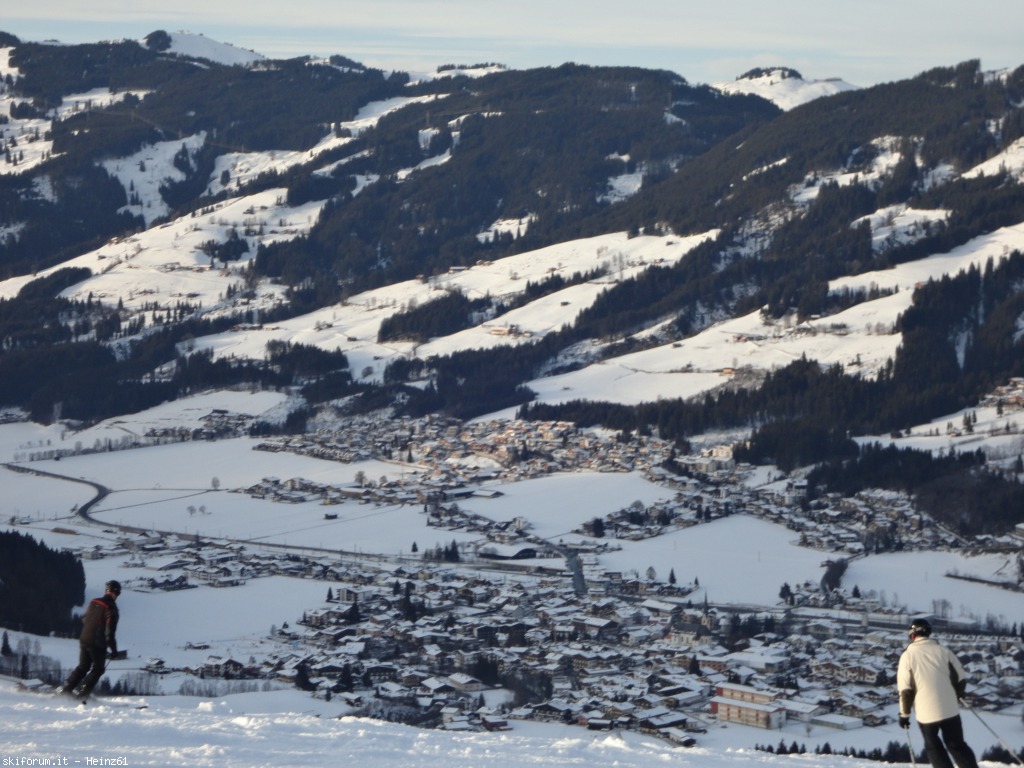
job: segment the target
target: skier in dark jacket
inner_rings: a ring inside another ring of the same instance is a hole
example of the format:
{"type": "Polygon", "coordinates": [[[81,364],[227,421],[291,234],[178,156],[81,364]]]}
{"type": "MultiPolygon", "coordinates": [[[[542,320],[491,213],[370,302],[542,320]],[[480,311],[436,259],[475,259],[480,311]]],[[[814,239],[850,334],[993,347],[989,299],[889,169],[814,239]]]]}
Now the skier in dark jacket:
{"type": "Polygon", "coordinates": [[[118,654],[116,631],[119,618],[119,613],[116,601],[122,591],[119,581],[111,580],[106,583],[104,595],[91,601],[83,617],[83,628],[80,638],[80,653],[79,664],[73,671],[62,688],[62,692],[69,695],[75,695],[83,699],[88,697],[104,673],[108,648],[111,658],[118,654]]]}
{"type": "Polygon", "coordinates": [[[929,761],[934,768],[953,768],[953,760],[959,768],[979,768],[974,753],[964,740],[959,704],[965,695],[966,673],[961,663],[953,653],[930,637],[932,630],[930,623],[925,618],[912,621],[909,632],[910,644],[901,656],[898,666],[897,683],[899,698],[899,723],[902,728],[909,728],[911,709],[915,711],[929,761]]]}

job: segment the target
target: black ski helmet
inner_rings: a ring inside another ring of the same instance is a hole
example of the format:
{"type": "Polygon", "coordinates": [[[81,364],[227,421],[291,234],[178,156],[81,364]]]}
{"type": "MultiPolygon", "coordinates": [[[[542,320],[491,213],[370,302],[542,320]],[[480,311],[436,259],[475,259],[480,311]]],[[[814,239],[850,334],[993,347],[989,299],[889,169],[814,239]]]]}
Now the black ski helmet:
{"type": "Polygon", "coordinates": [[[909,633],[911,637],[916,637],[920,636],[925,637],[929,637],[932,632],[932,628],[930,622],[923,618],[913,620],[909,629],[909,633]]]}
{"type": "Polygon", "coordinates": [[[108,592],[118,596],[121,594],[121,585],[119,581],[115,580],[111,580],[105,583],[105,592],[108,592]]]}

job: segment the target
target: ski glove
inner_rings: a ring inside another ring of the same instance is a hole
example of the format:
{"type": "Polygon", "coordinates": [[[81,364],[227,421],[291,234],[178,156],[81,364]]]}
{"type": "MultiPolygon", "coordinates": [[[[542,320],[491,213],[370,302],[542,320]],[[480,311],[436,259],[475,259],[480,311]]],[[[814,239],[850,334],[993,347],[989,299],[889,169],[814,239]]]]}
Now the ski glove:
{"type": "Polygon", "coordinates": [[[909,729],[910,725],[910,718],[908,715],[904,715],[900,714],[898,719],[900,727],[904,729],[909,729]]]}

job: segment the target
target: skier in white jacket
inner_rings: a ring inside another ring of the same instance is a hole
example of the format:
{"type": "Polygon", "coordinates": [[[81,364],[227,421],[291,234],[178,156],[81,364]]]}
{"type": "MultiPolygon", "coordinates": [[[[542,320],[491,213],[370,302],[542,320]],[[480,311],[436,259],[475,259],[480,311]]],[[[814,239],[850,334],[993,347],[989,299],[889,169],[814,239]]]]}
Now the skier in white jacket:
{"type": "Polygon", "coordinates": [[[933,768],[953,768],[953,760],[958,768],[979,768],[974,753],[964,740],[962,723],[959,711],[959,700],[964,697],[966,686],[966,673],[961,663],[951,651],[930,637],[932,629],[928,620],[918,619],[912,622],[909,630],[910,644],[901,656],[898,664],[897,685],[899,696],[899,723],[902,728],[909,728],[911,708],[914,710],[924,741],[926,754],[933,768]]]}

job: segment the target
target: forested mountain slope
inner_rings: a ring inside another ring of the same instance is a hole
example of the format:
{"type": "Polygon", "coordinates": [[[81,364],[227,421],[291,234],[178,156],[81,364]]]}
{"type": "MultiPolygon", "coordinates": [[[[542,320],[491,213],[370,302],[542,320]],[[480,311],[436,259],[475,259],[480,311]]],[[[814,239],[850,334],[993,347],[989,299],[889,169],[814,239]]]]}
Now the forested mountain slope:
{"type": "MultiPolygon", "coordinates": [[[[0,132],[0,403],[41,419],[95,420],[210,387],[246,385],[300,387],[303,404],[281,428],[296,430],[319,407],[471,416],[524,406],[523,414],[660,433],[681,446],[710,429],[750,435],[743,457],[791,468],[832,459],[854,473],[861,453],[850,437],[901,431],[974,405],[995,387],[1022,375],[1024,199],[1024,70],[985,74],[977,61],[937,68],[910,80],[822,96],[783,111],[762,98],[692,84],[673,72],[572,65],[516,72],[493,64],[444,67],[427,80],[369,69],[342,56],[228,65],[175,52],[165,32],[141,40],[54,47],[0,35],[3,121],[0,132]],[[644,375],[646,387],[581,385],[644,375]]],[[[1019,486],[980,456],[954,470],[968,487],[987,483],[993,499],[1019,499],[1019,486]]],[[[921,482],[955,472],[936,463],[921,482]]],[[[838,481],[823,471],[821,489],[838,481]]]]}

